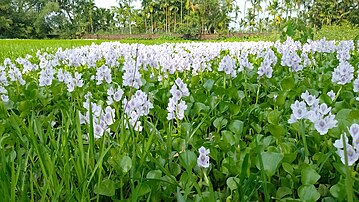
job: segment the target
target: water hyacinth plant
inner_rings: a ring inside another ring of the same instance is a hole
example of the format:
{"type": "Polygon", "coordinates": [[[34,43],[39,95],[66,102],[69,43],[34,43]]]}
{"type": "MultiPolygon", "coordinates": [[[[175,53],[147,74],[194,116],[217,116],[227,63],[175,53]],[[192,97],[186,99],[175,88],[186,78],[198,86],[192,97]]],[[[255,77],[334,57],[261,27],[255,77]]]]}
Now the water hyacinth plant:
{"type": "Polygon", "coordinates": [[[159,45],[127,44],[111,42],[49,52],[28,53],[25,58],[7,58],[0,64],[0,183],[0,194],[6,201],[39,200],[84,201],[120,201],[124,200],[143,201],[226,201],[355,201],[359,199],[358,159],[359,155],[359,119],[358,84],[359,54],[357,41],[309,41],[303,44],[289,39],[284,42],[267,42],[167,43],[159,45]]]}

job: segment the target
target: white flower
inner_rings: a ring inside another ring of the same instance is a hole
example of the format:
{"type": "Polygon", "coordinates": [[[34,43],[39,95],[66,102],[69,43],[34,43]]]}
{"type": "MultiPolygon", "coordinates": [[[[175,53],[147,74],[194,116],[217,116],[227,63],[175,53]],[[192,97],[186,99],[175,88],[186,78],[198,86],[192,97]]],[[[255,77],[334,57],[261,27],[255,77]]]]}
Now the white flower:
{"type": "Polygon", "coordinates": [[[359,124],[352,124],[349,129],[349,131],[350,135],[354,138],[358,136],[359,136],[359,124]]]}
{"type": "Polygon", "coordinates": [[[312,105],[319,102],[318,98],[317,100],[315,96],[312,95],[311,96],[307,90],[305,93],[302,93],[301,97],[309,106],[313,106],[312,105]]]}
{"type": "Polygon", "coordinates": [[[98,139],[102,137],[104,132],[104,129],[98,124],[94,124],[94,135],[96,139],[98,139]]]}
{"type": "Polygon", "coordinates": [[[208,155],[210,152],[210,150],[205,148],[203,145],[202,147],[200,147],[198,151],[199,151],[200,154],[208,155]]]}
{"type": "Polygon", "coordinates": [[[335,83],[343,85],[348,83],[352,80],[354,76],[353,71],[354,73],[354,68],[349,62],[345,61],[341,62],[340,62],[338,67],[334,69],[334,71],[332,74],[332,82],[335,83]]]}
{"type": "Polygon", "coordinates": [[[74,83],[76,87],[80,87],[81,88],[83,86],[84,82],[81,78],[82,76],[83,75],[77,72],[75,72],[74,83]]]}
{"type": "Polygon", "coordinates": [[[354,147],[357,151],[358,153],[359,151],[359,135],[356,136],[352,138],[354,139],[352,141],[354,142],[352,142],[354,147]]]}
{"type": "Polygon", "coordinates": [[[114,95],[114,90],[112,86],[107,90],[107,95],[110,96],[114,95]]]}
{"type": "Polygon", "coordinates": [[[1,94],[1,100],[4,102],[8,102],[9,101],[9,97],[7,95],[3,94],[1,94]]]}
{"type": "Polygon", "coordinates": [[[333,145],[338,149],[340,149],[344,148],[343,139],[344,136],[345,142],[347,145],[348,143],[348,139],[346,135],[346,133],[343,133],[340,137],[340,139],[335,141],[333,145]]]}
{"type": "Polygon", "coordinates": [[[298,120],[293,113],[292,115],[291,113],[290,119],[288,121],[289,124],[292,124],[298,121],[298,120]]]}
{"type": "Polygon", "coordinates": [[[319,108],[319,113],[323,116],[328,115],[326,114],[330,113],[331,109],[331,107],[327,108],[329,107],[324,103],[320,105],[319,108]]]}
{"type": "Polygon", "coordinates": [[[197,160],[197,163],[199,167],[208,168],[209,166],[209,159],[210,161],[208,154],[209,156],[210,150],[205,148],[205,147],[202,146],[199,150],[199,156],[197,160]]]}
{"type": "Polygon", "coordinates": [[[353,85],[353,91],[355,92],[359,92],[359,78],[358,78],[354,80],[353,85]]]}
{"type": "Polygon", "coordinates": [[[315,129],[321,134],[319,135],[323,135],[327,133],[329,128],[328,129],[328,125],[327,122],[323,119],[319,119],[318,121],[314,123],[315,129]]]}
{"type": "Polygon", "coordinates": [[[6,89],[4,87],[0,86],[0,94],[7,94],[8,93],[6,89]]]}
{"type": "Polygon", "coordinates": [[[331,99],[333,102],[334,100],[336,96],[336,95],[333,91],[333,90],[329,91],[327,94],[331,99]]]}
{"type": "MultiPolygon", "coordinates": [[[[359,158],[359,153],[355,151],[353,147],[351,145],[347,144],[346,146],[347,150],[348,164],[350,166],[352,166],[359,158]]],[[[338,149],[337,153],[341,158],[342,163],[345,164],[345,159],[344,150],[342,149],[338,149]]]]}
{"type": "Polygon", "coordinates": [[[224,71],[227,75],[231,75],[232,77],[236,77],[236,71],[235,69],[236,65],[236,61],[229,56],[227,55],[223,57],[218,66],[218,71],[224,71]]]}
{"type": "Polygon", "coordinates": [[[295,103],[291,105],[292,112],[295,118],[298,120],[306,117],[308,110],[307,110],[305,102],[301,101],[300,103],[297,99],[297,101],[295,101],[295,103]]]}
{"type": "Polygon", "coordinates": [[[113,98],[116,102],[120,101],[124,93],[122,89],[121,90],[120,86],[114,94],[113,98]]]}
{"type": "Polygon", "coordinates": [[[71,83],[70,81],[67,85],[67,88],[68,92],[73,92],[75,88],[75,83],[71,81],[71,83]]]}

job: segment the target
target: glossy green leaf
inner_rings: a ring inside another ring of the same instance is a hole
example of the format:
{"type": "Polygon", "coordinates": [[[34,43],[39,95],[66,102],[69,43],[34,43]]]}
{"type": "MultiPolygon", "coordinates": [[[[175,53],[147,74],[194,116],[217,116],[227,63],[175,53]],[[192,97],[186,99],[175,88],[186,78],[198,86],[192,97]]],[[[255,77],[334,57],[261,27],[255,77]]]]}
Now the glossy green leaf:
{"type": "Polygon", "coordinates": [[[110,197],[115,195],[116,187],[115,189],[115,184],[112,180],[108,179],[102,180],[100,184],[96,184],[94,188],[94,193],[97,194],[101,195],[108,196],[110,197]]]}
{"type": "Polygon", "coordinates": [[[274,175],[279,166],[281,161],[283,158],[283,154],[279,153],[271,152],[262,152],[261,155],[262,155],[262,159],[264,168],[264,171],[268,177],[270,177],[274,175]]]}
{"type": "Polygon", "coordinates": [[[317,190],[314,185],[301,185],[298,190],[298,194],[301,200],[304,201],[312,202],[316,201],[320,198],[320,194],[317,190]]]}
{"type": "Polygon", "coordinates": [[[305,166],[301,171],[301,181],[303,185],[309,185],[314,184],[318,181],[321,176],[313,169],[308,165],[309,166],[305,166]]]}
{"type": "Polygon", "coordinates": [[[243,131],[243,127],[244,125],[243,121],[238,120],[235,120],[231,121],[231,122],[228,127],[230,131],[231,131],[235,134],[237,135],[241,135],[243,131]]]}

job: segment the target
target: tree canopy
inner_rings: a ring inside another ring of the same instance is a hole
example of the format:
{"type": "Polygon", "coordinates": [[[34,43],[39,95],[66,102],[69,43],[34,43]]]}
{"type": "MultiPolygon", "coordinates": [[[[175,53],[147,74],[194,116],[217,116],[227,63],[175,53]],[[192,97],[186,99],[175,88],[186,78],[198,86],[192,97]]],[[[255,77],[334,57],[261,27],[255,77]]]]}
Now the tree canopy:
{"type": "Polygon", "coordinates": [[[0,5],[0,38],[48,38],[54,36],[73,37],[88,33],[166,33],[195,34],[226,33],[231,30],[256,32],[269,31],[276,29],[280,23],[293,18],[299,19],[311,26],[319,28],[325,25],[347,23],[355,25],[359,25],[359,3],[355,0],[344,0],[340,1],[334,0],[244,0],[239,4],[234,0],[141,0],[141,8],[134,8],[133,0],[118,0],[118,6],[109,9],[97,7],[93,0],[1,0],[0,5]]]}

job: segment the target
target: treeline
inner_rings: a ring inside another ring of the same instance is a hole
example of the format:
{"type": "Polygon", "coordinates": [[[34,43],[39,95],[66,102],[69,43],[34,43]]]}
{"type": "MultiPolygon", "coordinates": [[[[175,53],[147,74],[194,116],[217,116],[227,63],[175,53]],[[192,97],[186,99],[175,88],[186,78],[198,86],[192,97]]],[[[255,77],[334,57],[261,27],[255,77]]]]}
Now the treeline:
{"type": "Polygon", "coordinates": [[[122,33],[126,34],[141,33],[173,33],[190,35],[216,33],[227,33],[231,31],[245,31],[256,32],[271,31],[277,29],[289,19],[299,20],[309,26],[319,28],[324,25],[328,25],[345,23],[359,26],[359,2],[355,0],[252,0],[241,0],[241,5],[234,0],[141,0],[141,9],[134,9],[134,0],[118,0],[118,6],[108,9],[95,7],[94,0],[0,0],[0,38],[22,38],[77,37],[89,33],[122,33]]]}

